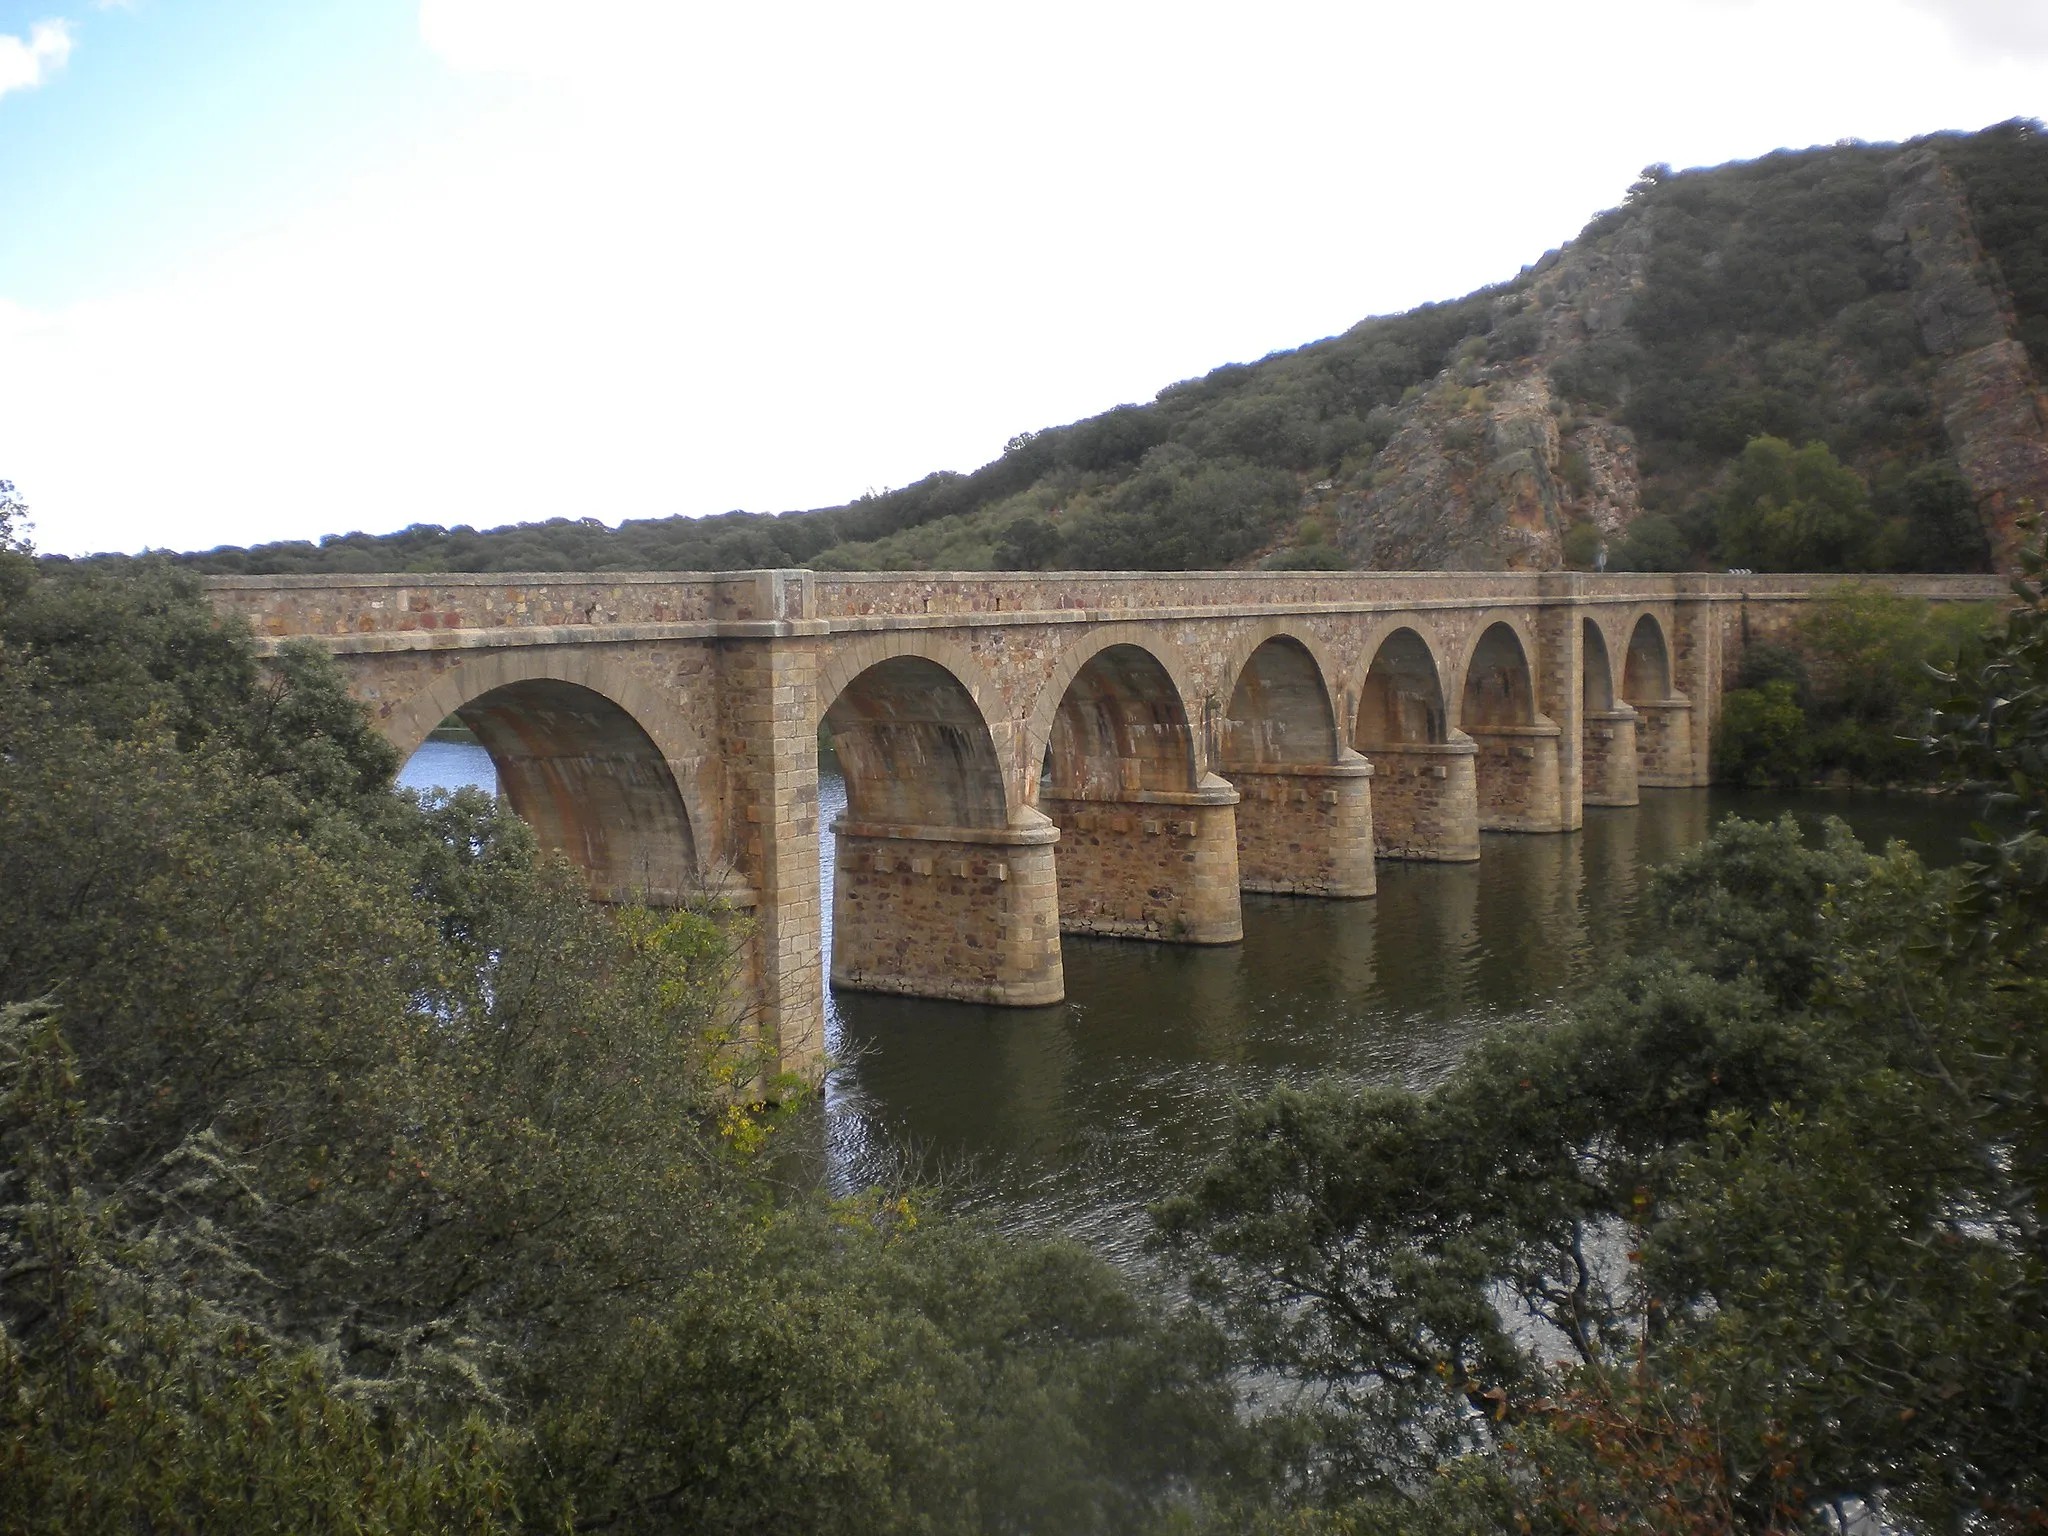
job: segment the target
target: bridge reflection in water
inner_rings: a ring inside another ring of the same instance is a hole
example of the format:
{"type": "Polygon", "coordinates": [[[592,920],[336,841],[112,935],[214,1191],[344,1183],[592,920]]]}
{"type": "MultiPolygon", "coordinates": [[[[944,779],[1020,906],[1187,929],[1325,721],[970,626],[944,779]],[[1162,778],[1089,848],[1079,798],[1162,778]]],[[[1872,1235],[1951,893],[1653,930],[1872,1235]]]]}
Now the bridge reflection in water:
{"type": "MultiPolygon", "coordinates": [[[[1203,948],[1070,938],[1065,953],[1067,1000],[1055,1008],[1021,1011],[836,990],[828,1000],[828,1042],[851,1062],[831,1076],[813,1150],[821,1174],[841,1189],[891,1177],[908,1157],[945,1176],[954,1196],[1010,1227],[1066,1233],[1126,1264],[1143,1264],[1144,1206],[1185,1185],[1220,1142],[1236,1100],[1323,1075],[1425,1087],[1490,1029],[1537,1015],[1589,986],[1638,936],[1648,872],[1699,840],[1721,816],[1842,815],[1873,844],[1901,836],[1932,860],[1952,859],[1973,807],[1919,796],[1758,794],[1685,789],[1645,792],[1638,807],[1589,809],[1583,830],[1555,838],[1486,834],[1478,862],[1383,864],[1375,902],[1315,901],[1247,895],[1241,946],[1203,948]]],[[[828,807],[838,787],[828,772],[820,791],[828,807]]]]}
{"type": "MultiPolygon", "coordinates": [[[[1143,1263],[1144,1206],[1187,1182],[1218,1143],[1236,1099],[1321,1075],[1425,1087],[1489,1029],[1538,1014],[1587,986],[1638,937],[1647,873],[1700,840],[1721,816],[1841,815],[1873,846],[1901,837],[1932,862],[1951,861],[1974,806],[1912,795],[1824,794],[1792,796],[1685,789],[1652,791],[1630,808],[1589,808],[1581,831],[1554,838],[1487,834],[1479,861],[1388,863],[1374,902],[1245,896],[1242,945],[1220,947],[1136,944],[1074,936],[1065,948],[1067,999],[1055,1007],[1021,1010],[846,990],[827,991],[827,1044],[844,1063],[827,1081],[823,1109],[804,1134],[814,1175],[843,1190],[894,1177],[909,1163],[946,1178],[962,1204],[987,1208],[1006,1226],[1067,1233],[1126,1263],[1143,1263]]],[[[479,744],[431,739],[408,762],[401,781],[414,788],[496,785],[489,756],[479,744]]],[[[827,823],[844,813],[845,783],[829,754],[821,765],[820,812],[827,823]]],[[[829,956],[835,843],[825,839],[820,872],[829,956]]]]}

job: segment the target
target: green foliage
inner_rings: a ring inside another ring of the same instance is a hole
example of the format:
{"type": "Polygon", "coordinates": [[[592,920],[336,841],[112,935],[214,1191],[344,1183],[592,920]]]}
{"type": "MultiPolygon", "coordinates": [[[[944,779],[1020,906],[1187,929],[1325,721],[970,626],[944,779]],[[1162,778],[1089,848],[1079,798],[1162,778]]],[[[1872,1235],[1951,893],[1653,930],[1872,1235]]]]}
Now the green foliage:
{"type": "Polygon", "coordinates": [[[1969,912],[1983,924],[1983,938],[2024,945],[2027,934],[2048,931],[2048,539],[2037,526],[2012,587],[2019,601],[2007,617],[2004,635],[1984,658],[1966,660],[1938,679],[1951,693],[1932,717],[1932,739],[1956,770],[1995,790],[1991,805],[2012,823],[2003,833],[1981,826],[1967,846],[1980,900],[1969,912]]]}
{"type": "Polygon", "coordinates": [[[771,1069],[732,1014],[733,914],[600,909],[497,803],[473,791],[424,801],[388,794],[390,757],[316,649],[267,660],[166,575],[60,572],[31,581],[0,618],[0,1163],[0,1525],[33,1530],[213,1529],[235,1517],[304,1530],[1101,1531],[1141,1528],[1238,1455],[1229,1364],[1209,1330],[1135,1296],[1101,1263],[1072,1249],[1012,1241],[875,1194],[835,1206],[769,1179],[778,1113],[741,1097],[771,1069]]]}
{"type": "Polygon", "coordinates": [[[1567,568],[1579,570],[1590,570],[1594,568],[1605,545],[1604,535],[1596,524],[1589,522],[1577,522],[1567,530],[1562,543],[1562,555],[1567,568]]]}
{"type": "Polygon", "coordinates": [[[1610,558],[1610,568],[1619,571],[1670,572],[1693,569],[1695,563],[1687,540],[1672,520],[1655,513],[1646,513],[1632,521],[1619,547],[1610,558]]]}
{"type": "Polygon", "coordinates": [[[1351,568],[1343,553],[1333,545],[1325,543],[1298,544],[1280,551],[1263,562],[1265,569],[1288,571],[1341,571],[1351,568]]]}
{"type": "Polygon", "coordinates": [[[1715,780],[1754,786],[1792,787],[1802,782],[1810,771],[1811,759],[1807,720],[1792,683],[1776,678],[1756,688],[1730,689],[1723,697],[1713,743],[1712,767],[1715,780]]]}
{"type": "Polygon", "coordinates": [[[1872,583],[1849,581],[1829,587],[1806,610],[1788,644],[1757,640],[1748,645],[1734,687],[1724,697],[1714,741],[1715,775],[1727,781],[1787,787],[1815,776],[1838,776],[1866,784],[1924,783],[1938,777],[1942,766],[1919,745],[1931,713],[1947,694],[1942,671],[1981,653],[1986,612],[1972,605],[1938,604],[1901,596],[1872,583]]]}
{"type": "Polygon", "coordinates": [[[2037,372],[2048,373],[2048,138],[2039,122],[2017,119],[1971,135],[1958,137],[1943,145],[1943,158],[1955,169],[1967,192],[1974,231],[1997,263],[2018,319],[2018,334],[2031,355],[2037,372]]]}
{"type": "MultiPolygon", "coordinates": [[[[1946,452],[1908,291],[1914,278],[1902,248],[1882,246],[1875,234],[1888,203],[1900,146],[1847,144],[1638,182],[1626,207],[1594,221],[1581,240],[1609,238],[1629,229],[1647,248],[1646,281],[1623,330],[1567,355],[1552,371],[1553,384],[1569,399],[1623,416],[1641,441],[1645,505],[1668,511],[1708,495],[1753,438],[1823,443],[1874,486],[1877,526],[1856,534],[1861,515],[1841,503],[1808,506],[1805,524],[1778,528],[1776,541],[1749,527],[1721,563],[1778,569],[1982,570],[1988,558],[1981,526],[1946,452]]],[[[1969,196],[1971,214],[2015,304],[2021,337],[2039,359],[2048,351],[2048,195],[2042,194],[2045,142],[2037,124],[2015,122],[1971,135],[1933,135],[1903,148],[1937,154],[1969,196]]],[[[1704,529],[1688,540],[1694,559],[1712,554],[1713,538],[1704,529]]]]}
{"type": "Polygon", "coordinates": [[[1983,525],[1973,493],[1953,463],[1943,460],[1921,466],[1873,497],[1881,516],[1888,512],[1887,533],[1903,547],[1889,563],[1893,568],[1930,572],[1974,572],[1991,568],[1983,525]]]}
{"type": "Polygon", "coordinates": [[[1861,568],[1878,528],[1862,478],[1839,463],[1824,443],[1815,442],[1797,450],[1781,439],[1767,436],[1753,439],[1744,447],[1721,501],[1718,523],[1720,549],[1730,564],[1774,571],[1839,571],[1861,568]]]}
{"type": "Polygon", "coordinates": [[[1232,459],[1206,463],[1176,444],[1149,452],[1138,472],[1107,497],[1070,519],[1061,548],[1078,569],[1181,569],[1230,563],[1250,554],[1271,538],[1298,498],[1294,479],[1283,472],[1232,459]]]}
{"type": "Polygon", "coordinates": [[[1726,822],[1649,893],[1663,945],[1546,1027],[1493,1037],[1431,1092],[1292,1087],[1243,1112],[1229,1146],[1194,1191],[1159,1208],[1163,1233],[1202,1299],[1265,1374],[1320,1405],[1296,1475],[1328,1513],[1260,1528],[1344,1531],[1819,1530],[1844,1503],[1866,1503],[1890,1529],[2025,1528],[2048,1508],[2048,1254],[2040,1223],[2042,998],[2048,957],[2038,923],[2000,953],[1952,944],[1968,887],[1897,850],[1873,859],[1838,824],[1813,848],[1789,819],[1773,828],[1726,822]]]}
{"type": "Polygon", "coordinates": [[[993,552],[996,568],[1010,570],[1036,570],[1052,567],[1062,547],[1058,529],[1044,517],[1027,515],[1016,518],[1006,527],[993,552]]]}
{"type": "Polygon", "coordinates": [[[197,1299],[178,1282],[169,1246],[128,1226],[114,1198],[92,1190],[93,1133],[73,1054],[50,1007],[10,1005],[0,1011],[0,1132],[7,1156],[0,1230],[7,1239],[9,1326],[0,1336],[0,1442],[8,1448],[7,1476],[0,1479],[0,1526],[13,1530],[206,1532],[234,1523],[327,1534],[406,1530],[484,1533],[511,1530],[512,1503],[502,1461],[505,1437],[483,1418],[469,1415],[435,1435],[338,1389],[326,1362],[197,1299]]]}

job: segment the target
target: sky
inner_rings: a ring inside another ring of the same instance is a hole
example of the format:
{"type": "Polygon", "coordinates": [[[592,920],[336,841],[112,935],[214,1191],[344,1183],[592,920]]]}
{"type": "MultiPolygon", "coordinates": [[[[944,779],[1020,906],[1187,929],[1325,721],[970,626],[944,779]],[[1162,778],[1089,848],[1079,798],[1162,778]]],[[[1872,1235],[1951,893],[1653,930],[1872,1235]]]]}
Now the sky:
{"type": "Polygon", "coordinates": [[[30,504],[36,546],[49,552],[191,548],[404,527],[822,506],[993,458],[1012,434],[1152,397],[1163,385],[1507,277],[1614,204],[1644,164],[1703,165],[1849,138],[1882,141],[2048,113],[2048,0],[1551,0],[1550,4],[1266,3],[694,4],[665,0],[0,0],[0,472],[30,504]]]}

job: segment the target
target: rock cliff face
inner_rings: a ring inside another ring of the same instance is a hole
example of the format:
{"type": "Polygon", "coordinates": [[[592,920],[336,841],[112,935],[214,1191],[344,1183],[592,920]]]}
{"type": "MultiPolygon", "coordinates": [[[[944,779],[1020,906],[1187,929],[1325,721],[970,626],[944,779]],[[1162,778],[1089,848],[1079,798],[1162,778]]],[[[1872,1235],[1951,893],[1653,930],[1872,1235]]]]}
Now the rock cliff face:
{"type": "Polygon", "coordinates": [[[1614,236],[1548,254],[1495,302],[1495,337],[1508,338],[1504,346],[1472,346],[1402,408],[1401,426],[1356,484],[1333,484],[1328,494],[1346,556],[1364,568],[1500,570],[1549,569],[1563,565],[1563,534],[1575,522],[1592,523],[1604,538],[1616,538],[1641,511],[1635,434],[1626,426],[1601,417],[1579,418],[1552,381],[1552,369],[1594,341],[1620,333],[1644,278],[1649,240],[1648,219],[1636,219],[1614,236]],[[1493,361],[1488,354],[1531,343],[1527,355],[1493,361]]]}
{"type": "Polygon", "coordinates": [[[1876,237],[1910,264],[1912,309],[1924,347],[1937,364],[1932,387],[1952,453],[1976,495],[1995,563],[2009,566],[2018,537],[2014,521],[2029,509],[2048,510],[2048,407],[2017,334],[2012,304],[1973,230],[1962,190],[1934,152],[1920,149],[1904,155],[1893,169],[1895,191],[1876,237]]]}
{"type": "MultiPolygon", "coordinates": [[[[1644,452],[1629,424],[1629,381],[1602,391],[1572,387],[1590,359],[1640,358],[1631,318],[1651,279],[1660,212],[1654,197],[1597,220],[1584,237],[1529,267],[1494,298],[1493,332],[1465,343],[1430,384],[1410,390],[1399,406],[1395,429],[1375,456],[1312,489],[1303,508],[1334,524],[1349,562],[1366,568],[1542,569],[1564,564],[1564,540],[1575,523],[1592,525],[1580,552],[1617,541],[1645,508],[1644,452]]],[[[1767,382],[1789,348],[1805,347],[1812,392],[1839,423],[1919,400],[1932,450],[1950,455],[1975,495],[1994,562],[2010,564],[2016,519],[2030,508],[2048,511],[2048,408],[1998,271],[1973,231],[1966,194],[1934,147],[1898,152],[1884,170],[1890,193],[1876,224],[1842,232],[1844,246],[1874,274],[1870,297],[1843,304],[1799,337],[1727,335],[1703,366],[1718,375],[1767,382]],[[1872,368],[1869,351],[1843,341],[1889,315],[1920,344],[1887,368],[1872,368]]],[[[1711,493],[1714,477],[1740,443],[1739,436],[1713,456],[1696,452],[1655,490],[1666,505],[1711,493]]],[[[1879,446],[1857,463],[1869,475],[1884,470],[1889,449],[1879,446]]],[[[1766,417],[1736,432],[1780,431],[1766,417]]],[[[1828,435],[1854,444],[1854,430],[1828,435]]],[[[1711,273],[1719,253],[1699,264],[1711,273]]]]}

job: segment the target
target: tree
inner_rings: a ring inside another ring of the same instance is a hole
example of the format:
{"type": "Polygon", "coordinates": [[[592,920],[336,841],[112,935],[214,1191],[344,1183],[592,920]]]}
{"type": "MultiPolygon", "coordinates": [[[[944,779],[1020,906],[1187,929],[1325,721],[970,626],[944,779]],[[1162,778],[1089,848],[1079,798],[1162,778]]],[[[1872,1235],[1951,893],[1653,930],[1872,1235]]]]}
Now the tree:
{"type": "Polygon", "coordinates": [[[0,617],[0,1228],[0,1527],[41,1530],[210,1530],[235,1517],[312,1530],[918,1531],[1139,1529],[1239,1465],[1231,1365],[1211,1329],[1136,1295],[1099,1259],[945,1218],[905,1190],[832,1200],[775,1179],[776,1130],[802,1101],[751,1103],[744,1090],[772,1072],[731,1010],[735,913],[602,908],[502,805],[473,791],[424,800],[389,792],[391,755],[317,649],[259,659],[249,636],[159,569],[45,574],[0,617]]]}
{"type": "Polygon", "coordinates": [[[1905,479],[1899,491],[1907,533],[1906,548],[1909,569],[1928,572],[1968,572],[1989,569],[1990,555],[1976,499],[1966,480],[1950,462],[1942,461],[1913,470],[1905,479]]]}
{"type": "MultiPolygon", "coordinates": [[[[1289,1087],[1242,1114],[1230,1143],[1194,1191],[1159,1208],[1162,1233],[1202,1299],[1259,1368],[1316,1404],[1298,1475],[1355,1530],[1770,1531],[1815,1528],[1825,1511],[1868,1505],[1893,1529],[2028,1528],[2048,1514],[2048,1256],[2042,1236],[2044,925],[2001,924],[1999,946],[1968,943],[1969,885],[1898,850],[1872,858],[1837,824],[1816,848],[1789,819],[1772,828],[1730,821],[1653,884],[1659,953],[1645,955],[1555,1023],[1491,1038],[1432,1092],[1289,1087]]],[[[2032,629],[2015,624],[2001,655],[2030,651],[2032,629]]]]}
{"type": "Polygon", "coordinates": [[[1044,568],[1057,557],[1061,544],[1059,529],[1049,520],[1041,516],[1025,515],[1012,519],[995,545],[993,558],[996,568],[1004,570],[1035,570],[1044,568]]]}
{"type": "Polygon", "coordinates": [[[1839,464],[1824,442],[1812,442],[1796,450],[1782,438],[1752,437],[1739,457],[1721,501],[1718,528],[1723,555],[1733,565],[1780,571],[1849,570],[1861,568],[1878,528],[1864,483],[1855,472],[1839,464]]]}
{"type": "Polygon", "coordinates": [[[1657,514],[1644,514],[1631,523],[1612,561],[1612,568],[1622,571],[1668,572],[1692,569],[1694,563],[1684,535],[1672,520],[1657,514]]]}
{"type": "Polygon", "coordinates": [[[1807,719],[1791,683],[1781,679],[1769,681],[1754,689],[1732,689],[1724,696],[1713,745],[1713,774],[1717,780],[1755,786],[1794,787],[1804,779],[1810,765],[1807,719]]]}

